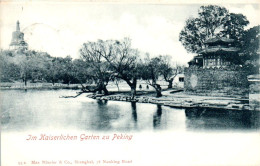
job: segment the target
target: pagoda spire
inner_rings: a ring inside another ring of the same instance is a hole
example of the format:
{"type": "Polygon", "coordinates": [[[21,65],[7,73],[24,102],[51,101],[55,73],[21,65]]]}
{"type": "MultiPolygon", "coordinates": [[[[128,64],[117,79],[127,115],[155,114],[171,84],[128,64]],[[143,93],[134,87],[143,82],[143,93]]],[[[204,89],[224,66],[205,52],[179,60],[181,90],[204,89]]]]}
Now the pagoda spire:
{"type": "Polygon", "coordinates": [[[20,25],[19,21],[19,19],[16,24],[16,31],[20,31],[20,26],[19,23],[20,25]]]}
{"type": "Polygon", "coordinates": [[[28,45],[24,40],[24,33],[20,31],[20,26],[19,19],[16,23],[16,32],[15,30],[12,34],[12,39],[10,45],[10,49],[14,50],[23,49],[21,50],[26,50],[28,49],[28,45]]]}

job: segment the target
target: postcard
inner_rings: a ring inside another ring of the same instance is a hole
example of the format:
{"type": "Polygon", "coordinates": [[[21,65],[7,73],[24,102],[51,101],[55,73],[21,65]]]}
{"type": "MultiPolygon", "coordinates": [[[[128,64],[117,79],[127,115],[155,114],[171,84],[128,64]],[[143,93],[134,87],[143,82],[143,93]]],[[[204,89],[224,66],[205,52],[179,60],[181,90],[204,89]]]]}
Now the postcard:
{"type": "Polygon", "coordinates": [[[260,92],[259,55],[260,5],[259,1],[192,1],[188,2],[168,1],[105,1],[41,0],[37,1],[21,0],[8,1],[2,0],[0,4],[0,97],[1,123],[1,166],[207,166],[237,166],[260,165],[260,92]]]}

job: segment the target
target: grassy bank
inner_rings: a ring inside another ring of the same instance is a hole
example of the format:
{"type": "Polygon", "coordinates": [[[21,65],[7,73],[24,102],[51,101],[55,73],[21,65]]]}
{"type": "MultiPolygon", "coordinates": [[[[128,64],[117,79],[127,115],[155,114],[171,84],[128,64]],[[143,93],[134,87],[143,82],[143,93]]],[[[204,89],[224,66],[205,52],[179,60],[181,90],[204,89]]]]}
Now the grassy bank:
{"type": "Polygon", "coordinates": [[[0,83],[0,89],[3,90],[10,90],[29,89],[40,89],[38,90],[45,89],[77,89],[81,89],[81,85],[79,84],[72,84],[68,85],[68,84],[55,83],[54,85],[51,83],[28,83],[25,87],[24,83],[17,82],[15,83],[0,83]]]}

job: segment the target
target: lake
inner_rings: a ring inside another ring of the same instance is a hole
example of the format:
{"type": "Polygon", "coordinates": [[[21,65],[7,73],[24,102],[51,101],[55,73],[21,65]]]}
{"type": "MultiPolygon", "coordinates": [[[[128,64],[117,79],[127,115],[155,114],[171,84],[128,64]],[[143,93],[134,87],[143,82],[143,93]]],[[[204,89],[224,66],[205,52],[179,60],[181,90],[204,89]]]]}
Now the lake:
{"type": "Polygon", "coordinates": [[[208,165],[259,165],[260,161],[259,156],[260,152],[259,117],[259,112],[247,111],[208,110],[195,108],[189,109],[177,109],[153,104],[135,103],[115,101],[100,101],[88,98],[83,94],[76,98],[60,98],[60,96],[72,96],[76,94],[76,91],[70,90],[2,90],[1,95],[1,165],[6,166],[15,166],[22,165],[35,166],[36,163],[41,163],[37,165],[72,165],[83,166],[88,162],[95,163],[86,165],[96,166],[99,161],[104,162],[98,165],[114,166],[113,162],[129,161],[132,164],[116,164],[127,166],[138,166],[163,165],[167,166],[178,165],[208,165]],[[78,138],[75,140],[42,140],[42,135],[50,137],[69,136],[78,138]],[[88,136],[100,137],[100,139],[84,139],[88,136]],[[121,135],[125,138],[132,138],[130,139],[121,139],[121,135]],[[114,139],[115,135],[120,139],[114,139]],[[55,164],[45,164],[47,163],[57,163],[55,164]]]}
{"type": "Polygon", "coordinates": [[[260,126],[260,116],[259,112],[252,111],[224,110],[208,110],[196,108],[188,109],[177,109],[153,104],[135,103],[116,101],[102,101],[91,99],[86,97],[87,93],[75,98],[60,98],[60,96],[72,96],[76,94],[76,90],[3,90],[1,93],[1,110],[2,114],[1,121],[3,131],[13,131],[40,130],[44,128],[56,130],[61,130],[66,129],[88,131],[132,131],[136,132],[143,131],[220,131],[235,131],[239,130],[244,131],[250,131],[259,130],[260,126]]]}

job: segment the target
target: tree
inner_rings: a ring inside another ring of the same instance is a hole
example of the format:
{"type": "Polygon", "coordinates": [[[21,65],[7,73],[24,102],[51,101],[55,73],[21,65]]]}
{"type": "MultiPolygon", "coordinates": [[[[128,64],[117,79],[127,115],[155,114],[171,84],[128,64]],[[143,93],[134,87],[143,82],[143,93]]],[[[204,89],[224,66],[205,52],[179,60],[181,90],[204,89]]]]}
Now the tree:
{"type": "Polygon", "coordinates": [[[20,79],[20,69],[18,65],[13,62],[13,56],[12,52],[8,51],[5,51],[1,50],[0,53],[0,81],[3,82],[12,82],[20,79]]]}
{"type": "Polygon", "coordinates": [[[96,90],[100,93],[104,92],[105,95],[109,94],[108,93],[108,91],[106,87],[110,79],[111,73],[109,70],[109,66],[105,59],[103,54],[107,54],[109,53],[104,51],[108,51],[103,49],[103,41],[99,40],[98,42],[90,42],[84,43],[81,49],[80,50],[81,58],[85,59],[83,60],[85,61],[91,65],[90,71],[89,72],[96,82],[97,84],[97,88],[96,90]]]}
{"type": "Polygon", "coordinates": [[[23,81],[25,86],[27,86],[27,82],[30,77],[30,64],[29,59],[32,54],[32,52],[28,51],[27,50],[24,54],[20,54],[16,55],[17,60],[18,58],[18,62],[20,69],[20,75],[23,81]]]}
{"type": "Polygon", "coordinates": [[[39,81],[43,81],[46,77],[48,72],[47,68],[48,64],[48,60],[51,58],[49,54],[42,52],[38,52],[31,50],[22,50],[24,51],[18,50],[19,51],[14,50],[16,51],[5,51],[1,52],[2,57],[3,59],[1,60],[5,61],[3,65],[1,65],[2,71],[4,71],[3,76],[8,80],[12,82],[13,81],[17,81],[20,79],[22,79],[26,87],[28,81],[31,80],[32,82],[39,81]],[[10,72],[7,71],[10,69],[10,72]]]}
{"type": "Polygon", "coordinates": [[[17,80],[22,79],[25,84],[25,86],[27,85],[27,81],[29,77],[29,66],[28,59],[26,55],[29,55],[29,52],[25,52],[9,51],[1,51],[1,81],[8,81],[12,82],[13,80],[17,80]],[[10,68],[10,67],[14,67],[15,68],[10,68]],[[15,78],[13,77],[14,75],[15,77],[15,78]]]}
{"type": "Polygon", "coordinates": [[[62,59],[61,57],[54,57],[50,59],[49,60],[47,66],[47,70],[46,79],[47,81],[52,83],[52,85],[56,85],[54,84],[57,83],[60,78],[62,69],[61,63],[62,59]]]}
{"type": "Polygon", "coordinates": [[[73,60],[74,71],[75,73],[74,77],[75,77],[77,83],[80,83],[83,87],[84,88],[83,84],[88,82],[92,81],[92,78],[89,72],[90,70],[90,65],[82,59],[77,59],[73,60]]]}
{"type": "Polygon", "coordinates": [[[244,35],[242,37],[242,48],[240,53],[242,62],[244,65],[244,67],[248,68],[248,71],[250,71],[250,74],[254,74],[259,73],[259,50],[260,32],[260,25],[253,27],[245,31],[244,35]]]}
{"type": "Polygon", "coordinates": [[[225,30],[221,31],[222,36],[231,38],[232,39],[236,39],[234,40],[239,41],[235,43],[239,45],[236,46],[240,47],[241,45],[240,46],[245,30],[244,32],[245,25],[246,27],[249,23],[249,22],[245,16],[241,14],[229,13],[224,24],[224,29],[225,30]]]}
{"type": "Polygon", "coordinates": [[[157,97],[161,97],[162,95],[161,90],[162,90],[160,85],[157,82],[158,79],[162,72],[161,70],[163,62],[163,57],[161,56],[153,58],[150,59],[149,54],[147,54],[147,56],[144,61],[142,72],[142,79],[146,81],[146,83],[153,87],[156,91],[157,97]]]}
{"type": "Polygon", "coordinates": [[[117,77],[115,76],[117,75],[113,75],[111,78],[111,79],[117,87],[119,93],[120,90],[119,85],[119,84],[121,80],[122,79],[120,79],[117,77]]]}
{"type": "Polygon", "coordinates": [[[106,41],[100,41],[100,45],[102,45],[101,54],[107,61],[109,65],[111,70],[113,71],[114,76],[125,81],[130,86],[131,90],[131,94],[132,98],[136,95],[136,90],[137,80],[140,76],[140,67],[139,58],[138,60],[139,53],[137,49],[135,49],[131,48],[131,41],[129,38],[125,38],[121,41],[112,41],[114,40],[106,41]]]}
{"type": "Polygon", "coordinates": [[[198,12],[198,18],[189,18],[186,22],[185,26],[181,32],[180,31],[179,39],[185,48],[188,52],[197,53],[205,46],[204,43],[206,39],[213,37],[219,36],[232,38],[236,40],[240,40],[243,34],[244,28],[249,22],[244,15],[240,14],[229,13],[226,8],[214,5],[209,5],[207,6],[201,6],[198,12]]]}
{"type": "Polygon", "coordinates": [[[61,66],[62,72],[61,70],[61,75],[63,82],[64,83],[70,85],[70,83],[74,83],[75,81],[75,68],[73,64],[72,59],[70,56],[66,56],[65,58],[62,58],[61,64],[62,68],[61,66]]]}
{"type": "Polygon", "coordinates": [[[173,81],[174,79],[177,75],[178,74],[183,72],[184,67],[179,65],[176,65],[174,68],[171,64],[171,57],[169,55],[165,55],[160,57],[161,61],[160,68],[161,75],[162,75],[164,80],[167,82],[168,82],[168,88],[172,88],[173,81]]]}
{"type": "Polygon", "coordinates": [[[45,81],[48,72],[47,68],[49,59],[51,59],[50,55],[49,54],[44,52],[28,51],[27,54],[28,67],[28,77],[32,82],[39,81],[45,81]]]}

